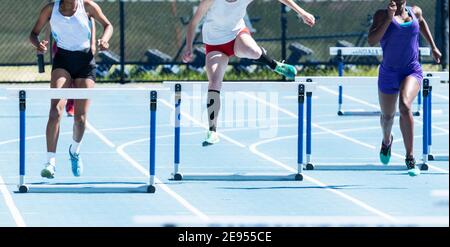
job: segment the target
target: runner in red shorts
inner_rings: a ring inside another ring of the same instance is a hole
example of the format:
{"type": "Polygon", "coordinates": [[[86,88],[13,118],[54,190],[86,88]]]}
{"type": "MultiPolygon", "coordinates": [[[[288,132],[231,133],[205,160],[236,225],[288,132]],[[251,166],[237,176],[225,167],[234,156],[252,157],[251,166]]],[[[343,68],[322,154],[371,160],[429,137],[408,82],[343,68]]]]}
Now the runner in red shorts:
{"type": "MultiPolygon", "coordinates": [[[[284,76],[289,79],[293,80],[296,76],[297,72],[294,66],[278,62],[269,56],[266,51],[255,42],[245,24],[244,19],[247,7],[254,0],[202,0],[191,22],[188,27],[186,38],[187,44],[183,57],[185,63],[192,61],[193,55],[193,39],[196,27],[202,18],[206,15],[202,31],[203,41],[206,45],[206,67],[209,83],[207,104],[209,120],[209,130],[203,146],[207,146],[219,142],[219,137],[217,133],[217,121],[220,108],[220,93],[225,71],[228,65],[230,57],[235,56],[242,58],[252,59],[269,67],[277,73],[284,76]]],[[[312,27],[315,23],[314,16],[305,11],[292,0],[278,0],[283,4],[292,9],[301,17],[306,24],[312,27]]]]}

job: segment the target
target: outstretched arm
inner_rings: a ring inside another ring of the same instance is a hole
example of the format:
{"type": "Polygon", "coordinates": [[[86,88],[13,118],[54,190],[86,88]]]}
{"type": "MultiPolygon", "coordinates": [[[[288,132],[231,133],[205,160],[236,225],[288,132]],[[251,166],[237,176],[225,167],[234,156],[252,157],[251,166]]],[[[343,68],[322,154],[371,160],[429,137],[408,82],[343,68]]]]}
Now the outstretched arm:
{"type": "Polygon", "coordinates": [[[98,4],[97,5],[94,1],[88,0],[84,0],[85,6],[87,11],[89,15],[93,17],[102,25],[104,29],[102,37],[98,40],[98,45],[100,49],[101,50],[105,50],[109,49],[109,41],[112,36],[113,32],[113,27],[109,20],[108,19],[103,13],[101,9],[98,4]]]}
{"type": "Polygon", "coordinates": [[[29,39],[33,46],[36,47],[37,51],[43,53],[47,51],[47,48],[48,40],[44,40],[40,41],[39,39],[39,35],[44,27],[47,25],[51,16],[53,6],[53,2],[45,6],[41,11],[39,17],[34,26],[30,34],[29,39]]]}
{"type": "Polygon", "coordinates": [[[212,4],[214,0],[202,0],[197,9],[194,15],[187,28],[186,39],[186,46],[185,51],[183,55],[183,62],[187,63],[191,61],[193,57],[192,52],[193,41],[195,34],[195,30],[197,26],[209,9],[212,4]]]}
{"type": "Polygon", "coordinates": [[[442,56],[441,52],[440,52],[435,43],[427,22],[423,16],[422,11],[418,6],[414,6],[412,9],[418,20],[419,21],[420,29],[421,34],[422,34],[431,46],[434,60],[438,63],[440,63],[440,60],[442,56]]]}
{"type": "Polygon", "coordinates": [[[315,25],[315,17],[303,9],[297,4],[292,0],[279,0],[279,2],[280,2],[292,9],[303,19],[304,23],[311,27],[315,25]]]}

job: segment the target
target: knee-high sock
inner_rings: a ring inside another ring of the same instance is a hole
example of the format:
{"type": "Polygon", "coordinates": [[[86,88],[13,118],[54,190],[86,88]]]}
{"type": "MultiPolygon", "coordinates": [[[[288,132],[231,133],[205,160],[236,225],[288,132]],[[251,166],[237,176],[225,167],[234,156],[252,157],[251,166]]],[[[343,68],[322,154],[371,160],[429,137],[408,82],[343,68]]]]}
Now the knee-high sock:
{"type": "Polygon", "coordinates": [[[272,69],[273,71],[276,68],[277,64],[277,62],[267,54],[267,51],[262,47],[260,47],[262,51],[262,54],[260,58],[255,60],[255,61],[266,65],[272,69]]]}
{"type": "Polygon", "coordinates": [[[217,125],[218,117],[221,105],[220,98],[220,92],[215,90],[208,90],[207,103],[208,116],[209,124],[209,130],[212,131],[216,131],[217,127],[217,125]]]}

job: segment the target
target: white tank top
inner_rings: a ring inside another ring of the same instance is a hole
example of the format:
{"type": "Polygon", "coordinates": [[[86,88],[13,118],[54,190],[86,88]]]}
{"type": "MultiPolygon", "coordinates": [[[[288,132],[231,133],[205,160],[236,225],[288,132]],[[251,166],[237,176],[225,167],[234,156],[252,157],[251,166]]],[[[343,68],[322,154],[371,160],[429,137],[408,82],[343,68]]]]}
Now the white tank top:
{"type": "Polygon", "coordinates": [[[87,14],[85,9],[83,0],[77,0],[78,4],[76,12],[70,17],[63,16],[59,10],[60,8],[60,1],[55,1],[50,21],[51,31],[52,29],[52,35],[58,47],[66,50],[73,51],[78,51],[89,50],[91,45],[91,28],[89,18],[87,14]]]}
{"type": "Polygon", "coordinates": [[[247,7],[253,0],[238,0],[234,1],[220,0],[215,0],[208,11],[202,29],[203,43],[211,45],[219,45],[227,43],[235,39],[241,30],[246,27],[244,19],[247,7]]]}

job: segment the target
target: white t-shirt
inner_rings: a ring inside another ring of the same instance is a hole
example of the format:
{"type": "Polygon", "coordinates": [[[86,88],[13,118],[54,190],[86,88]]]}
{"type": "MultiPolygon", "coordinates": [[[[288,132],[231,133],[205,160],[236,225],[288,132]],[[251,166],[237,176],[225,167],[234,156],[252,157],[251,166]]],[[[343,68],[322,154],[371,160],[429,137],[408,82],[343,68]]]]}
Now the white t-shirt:
{"type": "Polygon", "coordinates": [[[227,43],[235,39],[241,30],[246,27],[245,24],[244,19],[247,7],[253,0],[214,0],[212,5],[208,11],[204,22],[202,31],[203,39],[203,43],[211,45],[219,45],[227,43]]]}
{"type": "Polygon", "coordinates": [[[72,16],[68,17],[62,15],[59,10],[60,6],[60,1],[56,1],[53,8],[51,17],[50,22],[53,38],[55,39],[57,46],[63,49],[71,51],[79,51],[86,50],[90,49],[91,43],[91,28],[89,18],[87,14],[85,9],[83,0],[77,0],[78,4],[76,12],[72,16]]]}

